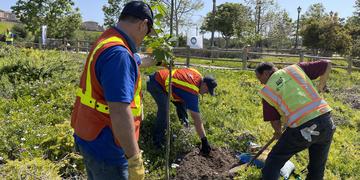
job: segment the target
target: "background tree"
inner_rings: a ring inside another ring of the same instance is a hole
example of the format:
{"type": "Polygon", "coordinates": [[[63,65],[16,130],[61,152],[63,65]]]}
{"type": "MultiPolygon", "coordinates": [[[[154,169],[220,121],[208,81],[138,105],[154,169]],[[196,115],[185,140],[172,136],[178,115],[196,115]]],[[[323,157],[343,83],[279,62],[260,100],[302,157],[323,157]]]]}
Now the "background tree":
{"type": "Polygon", "coordinates": [[[75,30],[79,29],[81,22],[81,16],[78,8],[74,8],[74,2],[71,0],[59,0],[55,1],[51,0],[36,0],[32,1],[26,0],[18,0],[16,4],[11,7],[12,10],[23,24],[25,24],[26,29],[32,33],[37,38],[40,34],[40,30],[42,25],[47,25],[48,27],[47,34],[48,32],[48,37],[57,38],[71,38],[74,34],[75,30]]]}
{"type": "MultiPolygon", "coordinates": [[[[182,27],[192,25],[191,19],[190,19],[193,15],[194,12],[203,8],[204,4],[202,0],[174,0],[174,13],[173,20],[175,27],[174,26],[175,32],[175,37],[179,36],[179,32],[182,27]]],[[[170,24],[171,12],[170,14],[171,6],[171,0],[162,0],[162,2],[165,8],[164,11],[165,12],[163,20],[166,24],[170,24]]]]}
{"type": "Polygon", "coordinates": [[[108,4],[103,6],[102,10],[103,10],[105,18],[104,21],[104,26],[108,28],[115,25],[116,21],[117,22],[123,8],[126,3],[130,1],[131,0],[108,0],[108,4]]]}
{"type": "Polygon", "coordinates": [[[16,24],[12,27],[11,31],[13,31],[11,32],[15,34],[15,38],[19,40],[19,39],[23,39],[27,38],[28,34],[28,31],[26,30],[24,25],[20,24],[16,24]]]}
{"type": "Polygon", "coordinates": [[[237,20],[237,21],[234,22],[233,26],[235,34],[237,38],[236,41],[238,45],[239,48],[245,45],[252,44],[253,44],[258,40],[257,36],[258,37],[253,30],[254,30],[255,26],[255,22],[256,21],[252,20],[252,12],[248,6],[241,6],[243,7],[237,20]]]}
{"type": "Polygon", "coordinates": [[[247,29],[240,26],[243,24],[249,24],[251,20],[249,16],[250,15],[248,7],[238,3],[225,3],[218,6],[217,5],[217,10],[213,23],[212,20],[212,14],[210,13],[207,14],[201,27],[202,32],[203,31],[209,31],[209,33],[212,29],[212,24],[214,23],[215,28],[215,32],[216,31],[220,32],[222,36],[225,40],[225,49],[226,47],[227,49],[230,38],[232,38],[235,34],[235,29],[237,29],[237,35],[242,36],[244,35],[242,33],[247,29]]]}
{"type": "Polygon", "coordinates": [[[255,11],[252,11],[252,18],[255,24],[254,23],[253,29],[254,33],[251,37],[251,39],[256,40],[256,45],[260,47],[263,39],[267,38],[270,29],[274,23],[276,12],[280,9],[275,0],[245,0],[246,5],[255,11]]]}
{"type": "Polygon", "coordinates": [[[313,4],[309,9],[302,18],[302,28],[300,33],[303,37],[303,45],[313,50],[314,55],[319,51],[321,55],[326,56],[332,56],[333,53],[345,54],[349,53],[352,45],[351,40],[351,36],[349,35],[347,30],[344,26],[342,19],[338,17],[337,13],[331,13],[329,14],[325,13],[325,8],[323,8],[322,4],[313,4]]]}
{"type": "Polygon", "coordinates": [[[353,12],[353,16],[348,19],[345,26],[349,33],[352,38],[352,43],[353,45],[351,51],[352,56],[356,57],[360,57],[360,0],[356,0],[355,3],[355,11],[353,12]]]}
{"type": "Polygon", "coordinates": [[[325,8],[322,3],[315,3],[317,4],[312,4],[308,9],[302,16],[302,19],[305,24],[307,22],[303,20],[306,20],[321,19],[329,15],[325,12],[325,8]]]}
{"type": "Polygon", "coordinates": [[[293,27],[292,20],[289,16],[287,12],[285,10],[278,12],[271,12],[273,13],[272,17],[274,18],[271,20],[272,24],[268,25],[268,31],[265,39],[264,46],[268,47],[277,48],[291,48],[292,44],[291,38],[293,33],[293,27]]]}
{"type": "Polygon", "coordinates": [[[48,37],[58,38],[62,39],[67,38],[65,39],[70,39],[74,36],[74,32],[80,28],[82,21],[80,12],[78,8],[73,9],[74,4],[72,0],[58,0],[56,1],[48,1],[48,13],[45,18],[44,23],[48,25],[48,31],[47,33],[48,37]]]}

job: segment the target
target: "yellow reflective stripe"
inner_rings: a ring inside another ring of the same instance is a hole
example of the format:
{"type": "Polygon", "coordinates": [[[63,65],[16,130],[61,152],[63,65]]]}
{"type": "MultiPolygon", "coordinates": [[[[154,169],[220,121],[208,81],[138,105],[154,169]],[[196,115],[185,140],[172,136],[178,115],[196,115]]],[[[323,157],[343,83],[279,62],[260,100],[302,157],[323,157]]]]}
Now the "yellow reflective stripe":
{"type": "Polygon", "coordinates": [[[92,52],[92,53],[89,59],[87,70],[87,74],[85,94],[89,97],[92,97],[92,93],[91,78],[91,64],[94,58],[94,56],[99,49],[106,44],[112,42],[123,42],[123,40],[121,38],[114,36],[100,42],[95,48],[92,52]]]}
{"type": "MultiPolygon", "coordinates": [[[[168,90],[169,86],[169,81],[170,77],[168,76],[165,81],[165,88],[166,92],[170,91],[168,90]]],[[[177,70],[178,69],[174,69],[173,71],[172,69],[171,76],[173,76],[174,75],[177,70]]],[[[174,98],[172,93],[171,95],[171,100],[175,101],[173,100],[175,100],[175,96],[174,98]]]]}
{"type": "MultiPolygon", "coordinates": [[[[169,80],[169,76],[168,76],[165,81],[165,86],[166,92],[168,92],[169,80]]],[[[172,78],[173,76],[177,70],[178,69],[174,69],[171,73],[172,78]]]]}
{"type": "Polygon", "coordinates": [[[133,116],[140,116],[142,113],[141,102],[141,98],[140,94],[142,82],[140,77],[139,80],[136,91],[134,97],[134,102],[136,107],[134,108],[132,108],[132,112],[133,116]]]}
{"type": "MultiPolygon", "coordinates": [[[[175,78],[173,78],[172,81],[174,83],[187,87],[197,92],[199,92],[199,88],[197,86],[184,81],[179,80],[175,78]]],[[[167,92],[168,92],[169,81],[169,77],[168,77],[165,82],[166,93],[167,92]]],[[[188,68],[194,71],[200,75],[201,77],[201,75],[196,69],[190,68],[188,68]]],[[[172,70],[171,76],[173,77],[173,76],[177,70],[176,68],[173,72],[172,70]]]]}
{"type": "MultiPolygon", "coordinates": [[[[107,114],[109,114],[109,109],[108,105],[97,102],[95,99],[87,96],[83,93],[81,88],[78,88],[77,92],[77,96],[81,97],[80,98],[80,102],[85,105],[89,107],[97,110],[100,112],[107,114]]],[[[140,116],[142,112],[141,105],[141,101],[140,90],[137,90],[137,94],[134,99],[136,106],[135,108],[132,108],[132,112],[133,116],[140,116]]]]}
{"type": "Polygon", "coordinates": [[[78,88],[76,92],[76,95],[81,98],[80,99],[81,104],[83,104],[92,108],[96,108],[95,107],[96,100],[93,98],[85,95],[82,90],[81,88],[78,88]]]}
{"type": "Polygon", "coordinates": [[[195,85],[188,83],[184,81],[179,80],[174,78],[173,81],[175,83],[189,88],[197,92],[199,92],[199,88],[195,85]]]}
{"type": "Polygon", "coordinates": [[[107,114],[109,114],[109,109],[108,105],[107,105],[97,102],[96,105],[96,110],[98,110],[100,112],[107,114]]]}
{"type": "Polygon", "coordinates": [[[314,89],[310,82],[307,81],[307,78],[306,78],[304,73],[301,73],[300,67],[299,67],[295,65],[291,65],[293,66],[288,66],[288,67],[284,69],[297,84],[299,84],[300,87],[311,96],[311,99],[317,99],[318,97],[318,95],[314,89]]]}
{"type": "Polygon", "coordinates": [[[78,88],[76,94],[80,99],[81,104],[83,104],[91,108],[98,110],[100,112],[104,113],[109,114],[109,109],[107,105],[97,102],[95,98],[90,97],[83,93],[81,88],[78,88]]]}
{"type": "Polygon", "coordinates": [[[133,108],[131,109],[132,113],[133,116],[136,117],[141,116],[142,112],[142,108],[140,107],[138,108],[133,108]]]}
{"type": "Polygon", "coordinates": [[[292,126],[292,125],[296,123],[297,120],[302,118],[308,114],[312,112],[317,110],[320,107],[329,107],[327,103],[323,99],[319,99],[319,100],[313,102],[303,107],[296,112],[289,116],[288,121],[288,125],[292,126]]]}
{"type": "MultiPolygon", "coordinates": [[[[114,36],[100,42],[95,48],[92,52],[90,57],[89,59],[87,71],[86,85],[85,94],[80,87],[77,91],[77,94],[80,98],[80,102],[85,105],[95,109],[100,112],[107,114],[109,114],[109,109],[108,105],[97,102],[96,99],[92,98],[91,74],[91,64],[94,59],[94,56],[98,50],[106,44],[109,43],[114,42],[118,42],[123,43],[123,40],[118,37],[114,36]]],[[[132,114],[135,116],[140,116],[142,112],[141,105],[141,98],[140,94],[141,88],[141,78],[139,78],[139,82],[137,86],[137,89],[134,96],[134,102],[136,107],[132,109],[132,114]]]]}
{"type": "Polygon", "coordinates": [[[259,92],[274,102],[277,107],[281,107],[280,108],[285,114],[285,116],[287,116],[291,113],[286,102],[283,101],[280,96],[276,95],[271,89],[269,86],[265,85],[263,89],[259,92]]]}

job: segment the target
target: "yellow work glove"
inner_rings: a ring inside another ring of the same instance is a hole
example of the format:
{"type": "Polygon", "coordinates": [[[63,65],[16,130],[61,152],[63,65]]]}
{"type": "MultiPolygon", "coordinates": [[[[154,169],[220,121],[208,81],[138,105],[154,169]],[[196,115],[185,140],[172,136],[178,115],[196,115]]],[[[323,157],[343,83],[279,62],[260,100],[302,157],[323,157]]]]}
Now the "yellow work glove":
{"type": "Polygon", "coordinates": [[[135,155],[128,159],[128,172],[129,174],[128,179],[131,180],[144,180],[145,178],[145,171],[144,167],[141,153],[139,153],[135,155]]]}

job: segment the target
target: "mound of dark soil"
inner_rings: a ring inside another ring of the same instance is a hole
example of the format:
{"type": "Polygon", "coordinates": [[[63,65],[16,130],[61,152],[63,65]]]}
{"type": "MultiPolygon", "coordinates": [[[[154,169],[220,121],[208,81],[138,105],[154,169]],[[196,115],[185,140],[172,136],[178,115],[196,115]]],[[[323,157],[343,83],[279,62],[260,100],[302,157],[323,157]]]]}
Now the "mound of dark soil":
{"type": "Polygon", "coordinates": [[[227,149],[215,148],[210,154],[210,155],[206,157],[199,154],[199,149],[195,149],[186,155],[185,156],[180,163],[180,165],[177,170],[176,175],[173,179],[180,180],[191,180],[195,179],[204,180],[227,179],[232,179],[228,172],[232,167],[236,165],[238,161],[236,158],[234,153],[227,149]]]}

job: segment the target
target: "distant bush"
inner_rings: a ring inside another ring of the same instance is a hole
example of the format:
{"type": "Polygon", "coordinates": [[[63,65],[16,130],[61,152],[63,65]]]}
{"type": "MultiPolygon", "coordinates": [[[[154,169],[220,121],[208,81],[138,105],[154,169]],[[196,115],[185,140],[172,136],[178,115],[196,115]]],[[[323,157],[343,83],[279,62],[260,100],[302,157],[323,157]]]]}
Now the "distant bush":
{"type": "Polygon", "coordinates": [[[15,35],[15,39],[19,40],[20,39],[26,39],[28,35],[28,31],[26,30],[24,25],[22,24],[16,24],[12,27],[12,31],[11,29],[12,33],[16,34],[15,35]]]}

